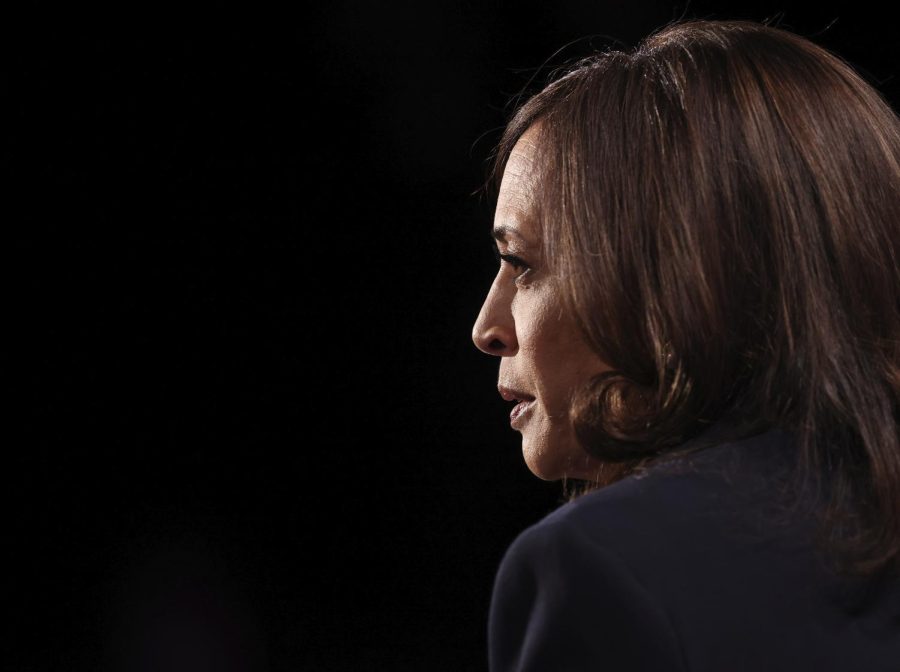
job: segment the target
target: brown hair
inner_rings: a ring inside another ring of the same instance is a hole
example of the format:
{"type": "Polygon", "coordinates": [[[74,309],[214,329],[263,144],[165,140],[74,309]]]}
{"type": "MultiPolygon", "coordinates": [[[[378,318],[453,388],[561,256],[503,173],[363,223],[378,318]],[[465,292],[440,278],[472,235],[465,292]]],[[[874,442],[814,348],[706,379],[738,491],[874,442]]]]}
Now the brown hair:
{"type": "Polygon", "coordinates": [[[900,445],[897,428],[900,387],[900,273],[897,262],[900,213],[900,120],[885,99],[842,58],[784,29],[749,21],[686,20],[661,27],[628,52],[610,50],[581,59],[520,106],[506,128],[493,158],[490,186],[498,190],[510,151],[524,132],[536,123],[539,179],[536,218],[542,228],[542,258],[561,283],[562,308],[572,314],[589,345],[613,367],[577,394],[571,417],[581,445],[610,469],[570,496],[570,500],[643,469],[723,418],[732,421],[734,439],[777,427],[796,434],[804,473],[824,479],[828,494],[822,528],[841,569],[860,575],[898,568],[900,557],[900,445]]]}

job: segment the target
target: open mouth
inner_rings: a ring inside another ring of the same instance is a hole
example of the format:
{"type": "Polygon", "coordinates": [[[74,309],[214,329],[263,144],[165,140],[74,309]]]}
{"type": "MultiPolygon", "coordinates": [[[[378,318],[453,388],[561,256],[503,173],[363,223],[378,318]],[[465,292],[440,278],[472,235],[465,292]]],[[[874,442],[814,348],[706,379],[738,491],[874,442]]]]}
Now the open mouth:
{"type": "Polygon", "coordinates": [[[510,413],[510,421],[513,425],[529,411],[535,402],[534,398],[519,401],[510,413]]]}

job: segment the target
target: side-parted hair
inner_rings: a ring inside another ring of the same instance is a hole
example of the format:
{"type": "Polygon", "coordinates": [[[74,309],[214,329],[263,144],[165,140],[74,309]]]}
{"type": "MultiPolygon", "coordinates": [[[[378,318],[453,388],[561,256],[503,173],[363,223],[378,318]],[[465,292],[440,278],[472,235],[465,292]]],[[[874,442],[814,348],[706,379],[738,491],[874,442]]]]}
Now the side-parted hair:
{"type": "Polygon", "coordinates": [[[797,436],[803,478],[812,474],[817,496],[826,500],[817,540],[836,552],[834,567],[859,576],[900,567],[900,442],[897,435],[900,380],[900,119],[881,94],[840,57],[784,29],[749,21],[686,20],[661,27],[629,51],[608,50],[576,61],[517,109],[496,148],[488,185],[497,193],[511,149],[528,128],[538,129],[535,213],[542,239],[541,261],[560,282],[561,302],[598,355],[613,366],[576,394],[571,417],[581,446],[610,469],[569,496],[570,500],[643,469],[724,418],[732,422],[733,440],[778,427],[797,436]]]}

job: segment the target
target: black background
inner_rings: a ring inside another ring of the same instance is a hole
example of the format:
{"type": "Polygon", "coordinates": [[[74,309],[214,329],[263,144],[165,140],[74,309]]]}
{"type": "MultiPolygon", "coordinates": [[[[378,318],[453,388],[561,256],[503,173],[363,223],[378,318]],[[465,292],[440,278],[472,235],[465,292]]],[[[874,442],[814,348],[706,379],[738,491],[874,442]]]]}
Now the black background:
{"type": "Polygon", "coordinates": [[[520,91],[536,92],[551,66],[608,46],[626,47],[673,18],[780,18],[779,24],[841,54],[897,105],[897,44],[892,24],[861,3],[754,3],[751,9],[719,3],[615,2],[509,3],[340,3],[289,16],[184,25],[178,21],[9,26],[4,44],[4,181],[11,215],[5,223],[8,422],[4,476],[5,604],[13,622],[5,633],[4,670],[358,670],[485,670],[486,620],[494,571],[514,535],[560,504],[560,484],[541,481],[529,472],[495,386],[498,362],[474,348],[470,332],[495,271],[488,235],[493,204],[475,194],[485,176],[486,160],[520,91]]]}

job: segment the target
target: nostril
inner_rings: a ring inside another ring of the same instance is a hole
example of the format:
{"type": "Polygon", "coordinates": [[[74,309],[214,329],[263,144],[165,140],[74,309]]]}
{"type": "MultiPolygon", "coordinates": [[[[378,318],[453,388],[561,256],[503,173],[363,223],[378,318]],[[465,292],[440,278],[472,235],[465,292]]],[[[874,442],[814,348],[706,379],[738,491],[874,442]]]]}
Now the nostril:
{"type": "Polygon", "coordinates": [[[505,348],[505,344],[498,339],[494,338],[490,343],[489,347],[494,350],[501,350],[505,348]]]}
{"type": "Polygon", "coordinates": [[[473,340],[477,348],[485,353],[496,356],[505,356],[510,355],[516,346],[515,335],[508,330],[497,326],[493,326],[482,330],[477,329],[473,330],[473,340]]]}

